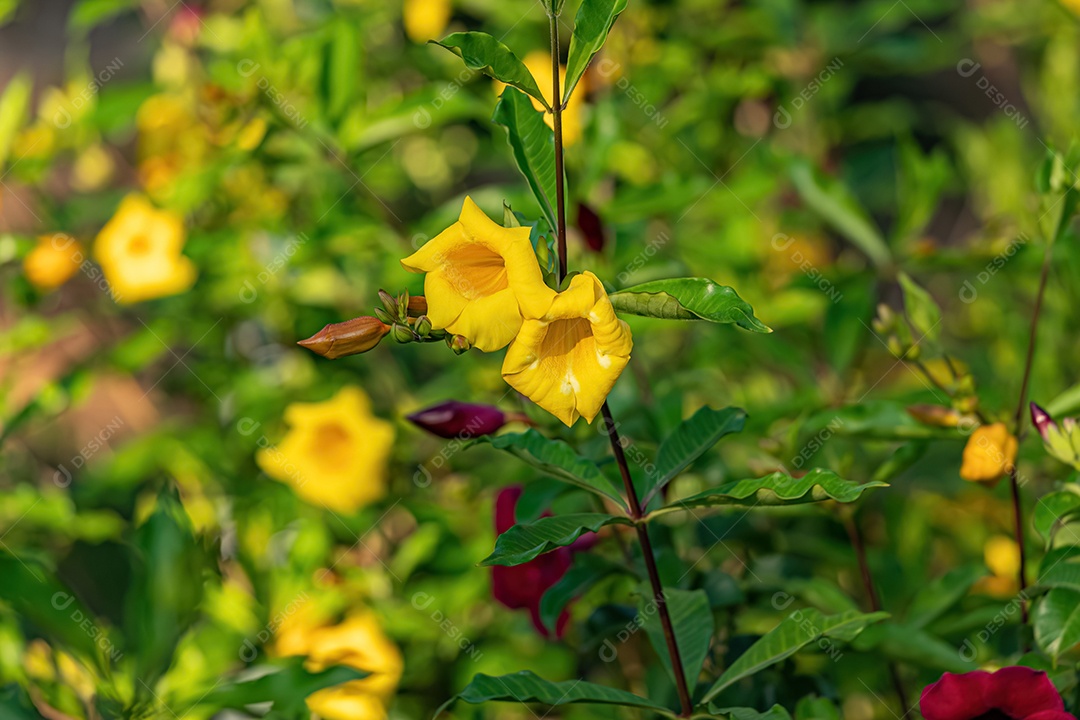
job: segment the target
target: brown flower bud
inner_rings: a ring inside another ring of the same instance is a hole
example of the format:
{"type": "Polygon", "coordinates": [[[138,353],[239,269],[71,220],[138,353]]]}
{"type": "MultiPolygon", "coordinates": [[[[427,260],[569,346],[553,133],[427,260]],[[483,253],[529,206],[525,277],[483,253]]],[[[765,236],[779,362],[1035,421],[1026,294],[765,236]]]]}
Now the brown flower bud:
{"type": "Polygon", "coordinates": [[[367,352],[377,346],[383,338],[390,332],[391,328],[374,317],[365,316],[339,323],[327,325],[312,337],[297,342],[302,346],[321,356],[331,359],[367,352]]]}
{"type": "Polygon", "coordinates": [[[425,296],[410,296],[408,300],[408,315],[412,317],[419,317],[428,313],[428,307],[425,296]]]}
{"type": "Polygon", "coordinates": [[[960,420],[960,414],[955,409],[942,406],[926,404],[916,404],[906,408],[908,414],[921,423],[927,425],[939,427],[956,427],[960,420]]]}

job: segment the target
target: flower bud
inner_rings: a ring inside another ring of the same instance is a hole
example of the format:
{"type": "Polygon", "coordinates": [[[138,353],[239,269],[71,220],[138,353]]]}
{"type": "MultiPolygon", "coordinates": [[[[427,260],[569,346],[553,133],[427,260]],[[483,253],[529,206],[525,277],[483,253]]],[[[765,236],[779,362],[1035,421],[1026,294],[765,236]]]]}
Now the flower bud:
{"type": "Polygon", "coordinates": [[[602,220],[594,210],[584,203],[578,202],[577,225],[583,236],[586,244],[590,250],[596,253],[602,253],[606,243],[606,233],[602,220]]]}
{"type": "Polygon", "coordinates": [[[472,345],[466,337],[459,335],[455,335],[451,336],[448,336],[447,341],[450,348],[457,355],[461,355],[471,349],[472,345]]]}
{"type": "Polygon", "coordinates": [[[399,316],[399,306],[396,299],[383,289],[379,289],[378,295],[386,311],[392,318],[397,319],[399,316]]]}
{"type": "Polygon", "coordinates": [[[906,408],[908,414],[922,424],[939,427],[955,427],[959,424],[960,415],[956,410],[948,407],[926,404],[917,404],[906,408]]]}
{"type": "Polygon", "coordinates": [[[375,316],[382,322],[388,324],[393,324],[397,318],[389,313],[382,307],[375,307],[374,312],[375,316]]]}
{"type": "Polygon", "coordinates": [[[429,318],[425,314],[417,319],[414,328],[415,332],[422,338],[426,338],[430,336],[432,329],[432,324],[429,318]]]}
{"type": "Polygon", "coordinates": [[[1032,422],[1044,441],[1049,441],[1051,432],[1055,431],[1059,428],[1051,416],[1042,408],[1032,401],[1030,407],[1032,422]]]}
{"type": "Polygon", "coordinates": [[[386,335],[390,332],[391,328],[376,318],[366,316],[339,323],[327,325],[312,337],[297,342],[302,346],[321,356],[331,359],[367,352],[377,346],[386,335]]]}
{"type": "Polygon", "coordinates": [[[508,420],[507,415],[496,407],[485,405],[464,403],[451,400],[430,407],[407,416],[408,420],[419,427],[437,436],[448,439],[465,439],[494,433],[504,426],[508,420]]]}
{"type": "Polygon", "coordinates": [[[1080,425],[1075,418],[1064,418],[1060,425],[1042,408],[1032,402],[1030,408],[1033,423],[1043,439],[1045,448],[1050,455],[1059,460],[1080,470],[1080,425]]]}
{"type": "Polygon", "coordinates": [[[393,324],[393,336],[396,342],[404,344],[413,342],[418,338],[412,329],[405,325],[397,324],[393,324]]]}
{"type": "Polygon", "coordinates": [[[407,307],[408,315],[412,317],[418,317],[427,314],[428,310],[427,302],[425,296],[410,296],[408,300],[407,307]]]}

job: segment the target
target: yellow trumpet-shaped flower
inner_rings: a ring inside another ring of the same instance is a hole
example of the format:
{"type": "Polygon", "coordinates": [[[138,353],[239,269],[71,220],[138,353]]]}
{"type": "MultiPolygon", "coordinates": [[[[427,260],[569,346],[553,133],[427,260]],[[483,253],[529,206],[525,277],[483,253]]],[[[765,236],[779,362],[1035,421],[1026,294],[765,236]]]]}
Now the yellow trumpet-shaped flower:
{"type": "Polygon", "coordinates": [[[310,600],[300,610],[285,617],[276,631],[275,654],[284,656],[307,655],[305,666],[310,672],[318,672],[337,665],[344,665],[371,673],[367,677],[317,691],[306,699],[309,710],[326,720],[383,720],[386,716],[386,706],[397,687],[403,670],[403,659],[397,647],[383,632],[373,614],[368,611],[359,611],[334,626],[320,622],[310,600]]]}
{"type": "Polygon", "coordinates": [[[284,419],[291,429],[277,446],[261,448],[256,455],[256,461],[262,470],[274,479],[287,483],[303,500],[340,512],[351,513],[385,496],[387,480],[387,465],[395,434],[392,424],[372,415],[368,398],[359,387],[344,387],[329,401],[317,403],[294,403],[285,408],[284,419]]]}
{"type": "Polygon", "coordinates": [[[1017,439],[1011,435],[1003,422],[980,426],[973,432],[964,449],[960,476],[968,481],[993,484],[1012,468],[1015,461],[1018,446],[1017,439]]]}
{"type": "Polygon", "coordinates": [[[23,264],[26,276],[34,286],[42,290],[52,290],[62,285],[78,270],[84,259],[83,249],[79,243],[68,235],[61,234],[39,236],[38,243],[24,259],[23,264]]]}
{"type": "Polygon", "coordinates": [[[195,283],[196,267],[182,252],[186,237],[183,221],[177,214],[155,208],[143,197],[132,195],[124,199],[113,217],[102,229],[96,239],[94,253],[118,302],[131,303],[185,292],[195,283]]]}
{"type": "Polygon", "coordinates": [[[432,327],[467,337],[472,345],[485,352],[492,352],[506,346],[518,333],[524,317],[540,317],[548,308],[556,294],[544,284],[541,271],[530,241],[528,227],[505,228],[490,219],[466,196],[459,220],[400,263],[408,271],[425,273],[425,294],[432,327]]]}
{"type": "Polygon", "coordinates": [[[503,377],[510,385],[569,426],[582,416],[591,423],[628,361],[633,344],[629,327],[616,316],[611,303],[599,279],[589,271],[573,278],[567,290],[556,295],[547,312],[534,318],[527,316],[517,337],[508,349],[502,369],[503,377]]]}

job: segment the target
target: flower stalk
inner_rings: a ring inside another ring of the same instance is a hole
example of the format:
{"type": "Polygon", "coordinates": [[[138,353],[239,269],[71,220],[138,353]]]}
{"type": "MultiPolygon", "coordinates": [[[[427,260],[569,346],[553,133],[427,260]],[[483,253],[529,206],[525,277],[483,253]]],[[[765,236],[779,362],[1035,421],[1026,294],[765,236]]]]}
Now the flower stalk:
{"type": "MultiPolygon", "coordinates": [[[[647,523],[641,522],[644,512],[634,487],[621,440],[609,406],[605,399],[601,409],[606,431],[623,483],[631,516],[635,521],[635,527],[660,620],[680,702],[680,717],[691,717],[693,706],[673,626],[651,544],[647,523]]],[[[564,147],[562,127],[562,112],[558,15],[549,11],[553,84],[552,102],[556,180],[557,225],[556,236],[558,263],[558,279],[561,286],[567,274],[566,212],[564,170],[564,147]]]]}

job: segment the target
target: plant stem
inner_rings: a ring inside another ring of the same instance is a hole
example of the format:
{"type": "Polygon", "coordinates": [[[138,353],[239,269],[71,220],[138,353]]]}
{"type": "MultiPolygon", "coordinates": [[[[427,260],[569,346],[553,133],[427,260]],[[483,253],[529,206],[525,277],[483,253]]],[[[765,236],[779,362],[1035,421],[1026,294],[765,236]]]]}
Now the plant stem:
{"type": "MultiPolygon", "coordinates": [[[[671,619],[655,559],[646,523],[640,522],[644,514],[629,469],[622,444],[609,405],[605,400],[602,410],[605,427],[624,485],[631,516],[635,521],[635,527],[649,578],[655,604],[658,611],[675,680],[681,708],[679,717],[690,717],[693,705],[671,619]]],[[[558,18],[551,14],[550,19],[553,84],[552,101],[554,121],[554,135],[556,178],[558,273],[560,283],[565,279],[567,272],[566,215],[563,161],[564,149],[561,116],[562,111],[560,74],[558,18]]]]}
{"type": "MultiPolygon", "coordinates": [[[[881,608],[880,600],[875,587],[867,558],[865,547],[865,542],[856,519],[853,515],[844,519],[844,524],[847,530],[851,544],[856,556],[862,581],[872,612],[879,612],[881,608]]],[[[901,707],[901,717],[907,715],[909,707],[905,690],[896,664],[890,660],[887,664],[888,671],[896,694],[901,707]]]]}
{"type": "Polygon", "coordinates": [[[559,39],[558,16],[550,15],[550,22],[552,71],[553,80],[552,105],[555,147],[556,196],[557,210],[557,227],[556,231],[558,266],[558,278],[561,285],[567,274],[567,254],[563,142],[559,39]]]}
{"type": "MultiPolygon", "coordinates": [[[[1024,423],[1028,389],[1032,370],[1037,338],[1037,331],[1052,258],[1053,241],[1049,240],[1046,248],[1029,333],[1028,345],[1019,398],[1014,416],[1014,431],[1018,441],[1022,434],[1024,423]]],[[[1014,520],[1014,530],[1019,553],[1018,582],[1021,600],[1021,618],[1023,626],[1027,627],[1029,615],[1028,604],[1026,597],[1026,554],[1025,550],[1023,516],[1017,465],[1014,461],[1009,471],[1014,520]]]]}
{"type": "MultiPolygon", "coordinates": [[[[671,618],[656,564],[646,522],[636,522],[635,524],[653,594],[653,598],[658,611],[669,655],[671,660],[681,707],[680,717],[688,717],[692,709],[692,702],[684,672],[671,618]]],[[[622,444],[607,402],[601,407],[606,430],[623,481],[631,515],[635,521],[639,521],[644,514],[632,481],[622,444]]]]}

